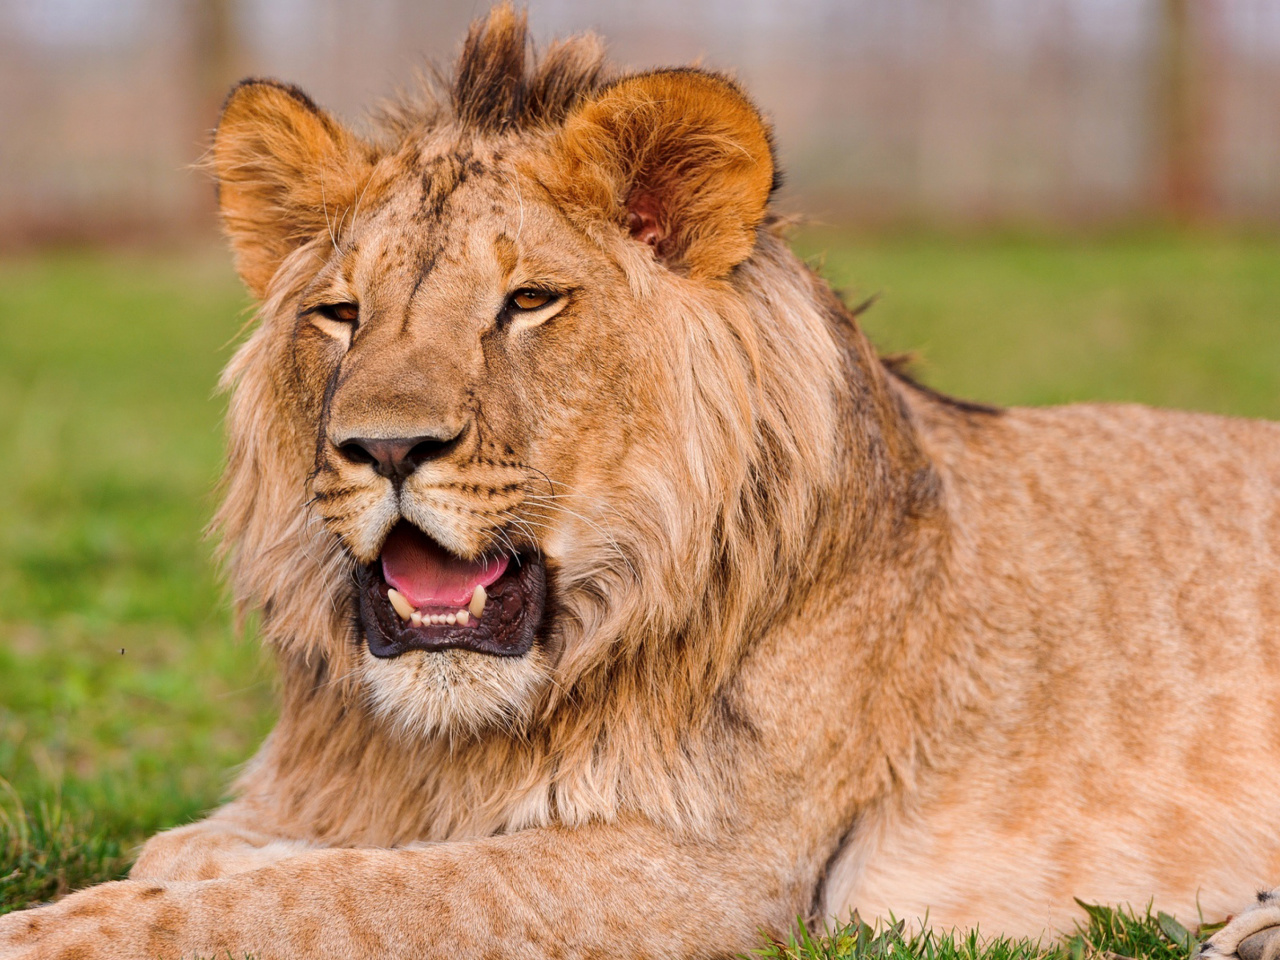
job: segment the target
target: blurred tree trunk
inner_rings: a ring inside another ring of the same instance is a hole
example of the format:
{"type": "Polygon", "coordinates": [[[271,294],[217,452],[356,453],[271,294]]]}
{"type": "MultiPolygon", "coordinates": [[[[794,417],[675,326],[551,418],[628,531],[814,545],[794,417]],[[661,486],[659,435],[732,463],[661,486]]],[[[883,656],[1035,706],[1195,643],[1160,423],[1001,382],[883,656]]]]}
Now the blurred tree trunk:
{"type": "Polygon", "coordinates": [[[1156,80],[1159,203],[1165,215],[1177,222],[1201,222],[1211,218],[1215,209],[1213,137],[1215,123],[1213,18],[1217,11],[1213,0],[1161,0],[1156,80]]]}
{"type": "MultiPolygon", "coordinates": [[[[190,108],[193,163],[201,159],[209,148],[223,102],[231,86],[240,76],[242,59],[237,24],[235,0],[187,0],[185,7],[187,37],[189,45],[191,70],[187,79],[190,108]]],[[[197,204],[192,213],[195,218],[209,220],[215,212],[214,191],[203,184],[196,192],[197,204]]],[[[204,173],[198,172],[196,176],[204,178],[204,173]]]]}

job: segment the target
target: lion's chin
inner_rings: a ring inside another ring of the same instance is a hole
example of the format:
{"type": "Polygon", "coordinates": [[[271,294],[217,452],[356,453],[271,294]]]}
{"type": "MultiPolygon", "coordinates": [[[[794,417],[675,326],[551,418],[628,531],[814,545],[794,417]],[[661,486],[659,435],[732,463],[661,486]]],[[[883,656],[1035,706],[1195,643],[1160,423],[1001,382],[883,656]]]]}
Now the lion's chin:
{"type": "Polygon", "coordinates": [[[418,740],[439,737],[471,737],[498,730],[514,731],[528,723],[550,683],[552,672],[548,656],[537,645],[523,657],[500,657],[459,649],[436,651],[411,651],[392,659],[377,658],[363,649],[357,669],[373,711],[409,739],[418,740]]]}

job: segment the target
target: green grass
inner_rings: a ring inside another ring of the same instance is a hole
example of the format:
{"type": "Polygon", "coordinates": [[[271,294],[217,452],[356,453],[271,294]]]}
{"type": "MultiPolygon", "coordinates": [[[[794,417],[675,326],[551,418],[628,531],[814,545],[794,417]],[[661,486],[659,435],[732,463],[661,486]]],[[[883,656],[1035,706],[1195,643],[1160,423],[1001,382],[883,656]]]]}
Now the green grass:
{"type": "Polygon", "coordinates": [[[911,957],[923,960],[1119,960],[1187,960],[1198,941],[1196,933],[1168,914],[1080,903],[1087,916],[1075,934],[1054,942],[985,937],[978,931],[908,930],[903,922],[879,922],[873,926],[855,917],[846,925],[826,929],[821,936],[812,936],[804,929],[785,942],[774,941],[754,953],[765,960],[890,960],[894,957],[911,957]]]}
{"type": "MultiPolygon", "coordinates": [[[[4,307],[0,315],[0,488],[0,913],[124,873],[137,844],[153,831],[193,819],[218,802],[236,765],[247,759],[272,722],[272,673],[254,641],[236,638],[202,530],[213,509],[223,403],[212,390],[248,306],[221,252],[160,256],[62,254],[0,262],[4,307]]],[[[810,230],[796,244],[808,256],[825,252],[826,272],[854,298],[879,293],[864,323],[882,349],[918,353],[917,371],[942,390],[997,403],[1042,403],[1089,399],[1129,400],[1247,415],[1280,417],[1280,241],[1162,234],[1091,240],[856,238],[810,230]]],[[[1169,960],[1188,951],[1153,918],[1119,913],[1093,917],[1079,939],[1056,944],[1004,943],[847,928],[827,938],[765,948],[768,957],[871,957],[894,951],[943,960],[1077,959],[1101,953],[1169,960]]]]}
{"type": "Polygon", "coordinates": [[[235,765],[244,761],[271,725],[271,675],[256,644],[235,638],[202,530],[211,511],[220,455],[222,402],[212,397],[216,378],[247,305],[223,256],[123,257],[64,255],[0,263],[4,308],[0,315],[0,611],[0,912],[123,872],[137,843],[158,829],[195,818],[218,800],[235,765]]]}

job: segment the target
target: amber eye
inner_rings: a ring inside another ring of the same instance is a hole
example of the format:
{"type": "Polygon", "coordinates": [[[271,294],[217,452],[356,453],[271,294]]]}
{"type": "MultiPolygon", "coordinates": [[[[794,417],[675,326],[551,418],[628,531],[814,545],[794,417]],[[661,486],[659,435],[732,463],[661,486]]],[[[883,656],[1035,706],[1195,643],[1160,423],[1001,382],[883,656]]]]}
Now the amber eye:
{"type": "Polygon", "coordinates": [[[534,289],[522,289],[515,292],[510,299],[510,304],[520,310],[535,310],[545,306],[557,299],[556,294],[534,289]]]}
{"type": "Polygon", "coordinates": [[[316,308],[316,312],[325,317],[332,320],[345,323],[356,323],[359,318],[359,309],[356,303],[346,303],[328,304],[316,308]]]}

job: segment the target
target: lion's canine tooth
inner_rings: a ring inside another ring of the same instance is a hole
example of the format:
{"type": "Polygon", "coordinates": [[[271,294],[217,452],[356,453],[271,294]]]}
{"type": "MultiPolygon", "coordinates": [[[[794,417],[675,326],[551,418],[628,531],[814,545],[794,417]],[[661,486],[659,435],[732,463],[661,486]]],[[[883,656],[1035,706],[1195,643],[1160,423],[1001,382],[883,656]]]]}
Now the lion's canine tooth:
{"type": "Polygon", "coordinates": [[[468,607],[471,616],[479,619],[483,612],[487,599],[487,593],[484,587],[481,585],[476,587],[468,607]]]}
{"type": "Polygon", "coordinates": [[[465,626],[469,623],[470,616],[468,610],[459,610],[456,615],[456,620],[457,624],[465,626]]]}
{"type": "Polygon", "coordinates": [[[416,611],[410,615],[410,621],[413,626],[423,626],[423,617],[416,611]]]}
{"type": "Polygon", "coordinates": [[[415,611],[413,606],[409,602],[397,589],[390,588],[387,595],[392,606],[402,621],[408,621],[415,611]]]}

